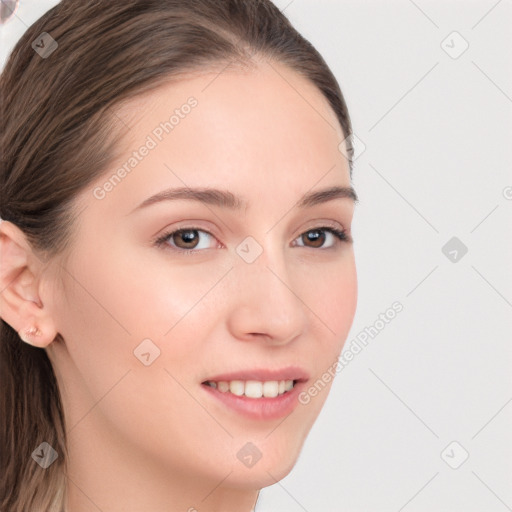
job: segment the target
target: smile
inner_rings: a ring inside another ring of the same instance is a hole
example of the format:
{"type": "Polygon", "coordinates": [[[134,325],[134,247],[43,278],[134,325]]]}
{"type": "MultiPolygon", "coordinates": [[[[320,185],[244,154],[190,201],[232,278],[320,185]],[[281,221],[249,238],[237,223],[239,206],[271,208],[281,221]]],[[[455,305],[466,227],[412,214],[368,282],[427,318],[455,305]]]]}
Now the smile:
{"type": "Polygon", "coordinates": [[[282,369],[256,369],[220,374],[210,377],[202,382],[201,386],[213,402],[215,407],[234,412],[252,420],[275,420],[283,417],[291,413],[299,403],[298,396],[309,380],[309,374],[305,369],[295,366],[290,366],[282,369]]]}
{"type": "Polygon", "coordinates": [[[238,380],[230,381],[206,381],[205,384],[218,390],[223,393],[231,393],[237,396],[245,396],[252,399],[269,398],[273,398],[285,394],[293,389],[295,382],[294,380],[280,380],[262,381],[250,380],[246,381],[238,380]]]}

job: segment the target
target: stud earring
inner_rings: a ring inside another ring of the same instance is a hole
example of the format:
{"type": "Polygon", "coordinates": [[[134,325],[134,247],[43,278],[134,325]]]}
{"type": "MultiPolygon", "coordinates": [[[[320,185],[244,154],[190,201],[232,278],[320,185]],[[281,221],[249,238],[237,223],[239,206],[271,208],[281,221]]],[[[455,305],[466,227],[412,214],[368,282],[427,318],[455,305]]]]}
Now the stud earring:
{"type": "Polygon", "coordinates": [[[32,336],[38,336],[42,335],[42,331],[35,326],[30,327],[18,332],[19,336],[23,341],[27,343],[32,344],[31,340],[32,336]]]}

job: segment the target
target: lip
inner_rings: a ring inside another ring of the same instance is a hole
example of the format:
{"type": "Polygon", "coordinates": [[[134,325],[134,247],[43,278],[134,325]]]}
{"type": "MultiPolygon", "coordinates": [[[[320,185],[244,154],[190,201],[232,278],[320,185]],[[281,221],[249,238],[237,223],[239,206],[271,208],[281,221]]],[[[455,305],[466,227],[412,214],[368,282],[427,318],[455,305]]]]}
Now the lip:
{"type": "Polygon", "coordinates": [[[278,370],[260,369],[249,370],[222,374],[206,379],[200,387],[214,400],[241,415],[252,420],[275,420],[291,414],[298,404],[298,396],[305,387],[309,376],[306,371],[298,367],[289,367],[278,370]],[[273,398],[262,397],[257,399],[235,395],[229,392],[221,392],[217,389],[207,385],[206,381],[231,381],[240,380],[245,381],[250,380],[267,381],[294,380],[295,384],[292,390],[273,398]]]}
{"type": "Polygon", "coordinates": [[[203,382],[212,381],[218,382],[221,381],[227,381],[240,380],[245,381],[249,380],[266,381],[295,380],[301,382],[305,381],[309,379],[309,374],[302,368],[295,366],[288,366],[288,367],[273,370],[269,369],[252,369],[222,374],[206,378],[203,382]]]}

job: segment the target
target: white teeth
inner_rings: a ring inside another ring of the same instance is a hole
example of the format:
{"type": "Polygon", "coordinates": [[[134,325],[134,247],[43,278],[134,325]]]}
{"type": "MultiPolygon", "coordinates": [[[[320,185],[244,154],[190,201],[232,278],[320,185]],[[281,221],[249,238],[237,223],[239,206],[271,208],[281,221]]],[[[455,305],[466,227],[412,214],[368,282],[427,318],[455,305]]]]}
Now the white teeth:
{"type": "Polygon", "coordinates": [[[245,396],[249,397],[250,398],[261,398],[263,395],[263,386],[262,382],[256,381],[247,381],[245,384],[245,396]]]}
{"type": "Polygon", "coordinates": [[[291,390],[294,386],[294,380],[268,381],[256,381],[252,380],[246,381],[234,380],[232,381],[218,381],[220,382],[208,381],[206,384],[224,393],[228,391],[237,396],[244,396],[256,399],[264,397],[269,398],[274,398],[291,390]]]}
{"type": "Polygon", "coordinates": [[[262,386],[262,390],[263,396],[272,398],[278,396],[279,385],[278,381],[265,381],[262,386]]]}
{"type": "Polygon", "coordinates": [[[235,380],[230,382],[229,385],[230,392],[238,396],[240,396],[244,394],[244,388],[245,386],[243,381],[239,381],[235,380]]]}

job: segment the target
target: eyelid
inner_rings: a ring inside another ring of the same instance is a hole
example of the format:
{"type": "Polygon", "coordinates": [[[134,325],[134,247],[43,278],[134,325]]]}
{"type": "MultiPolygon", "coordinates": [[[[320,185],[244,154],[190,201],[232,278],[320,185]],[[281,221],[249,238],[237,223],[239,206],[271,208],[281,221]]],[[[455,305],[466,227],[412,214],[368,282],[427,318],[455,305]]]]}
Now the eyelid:
{"type": "Polygon", "coordinates": [[[198,230],[205,231],[213,237],[218,238],[220,237],[216,235],[217,231],[209,222],[208,226],[202,225],[205,221],[196,220],[192,219],[179,222],[163,229],[158,231],[161,234],[154,235],[151,240],[152,243],[156,242],[158,239],[167,234],[182,230],[198,230]]]}
{"type": "Polygon", "coordinates": [[[326,219],[315,219],[315,220],[302,225],[300,229],[299,227],[298,234],[294,237],[296,238],[305,232],[312,230],[319,229],[325,227],[330,227],[336,230],[344,231],[349,233],[349,229],[346,229],[343,224],[337,221],[326,219]]]}

